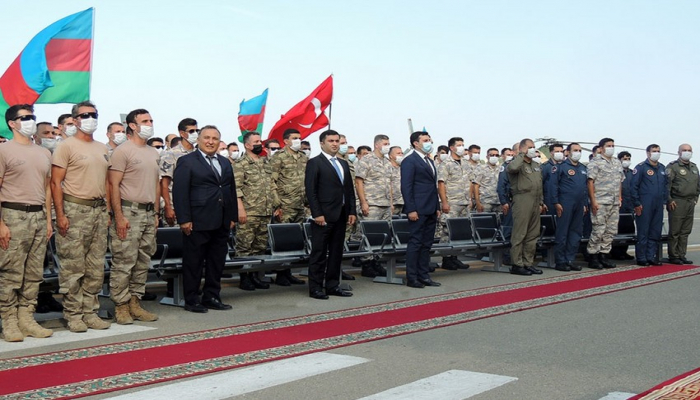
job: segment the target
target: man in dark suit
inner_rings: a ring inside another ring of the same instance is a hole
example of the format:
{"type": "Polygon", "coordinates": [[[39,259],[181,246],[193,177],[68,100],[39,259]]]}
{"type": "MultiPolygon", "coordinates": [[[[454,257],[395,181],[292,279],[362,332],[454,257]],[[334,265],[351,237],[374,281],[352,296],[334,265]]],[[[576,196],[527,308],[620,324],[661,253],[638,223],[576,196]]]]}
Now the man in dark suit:
{"type": "Polygon", "coordinates": [[[311,225],[312,247],[309,264],[309,296],[316,299],[328,299],[330,295],[345,297],[353,296],[351,292],[343,290],[339,287],[339,281],[346,225],[354,225],[356,218],[356,205],[353,185],[348,162],[335,156],[339,149],[340,136],[336,131],[328,130],[321,133],[320,142],[322,153],[307,162],[305,173],[305,190],[314,223],[311,225]]]}
{"type": "Polygon", "coordinates": [[[439,286],[441,284],[430,279],[429,272],[430,252],[434,238],[437,219],[439,215],[439,207],[437,187],[437,170],[429,155],[432,151],[432,140],[428,132],[413,132],[410,138],[414,151],[403,159],[401,165],[401,191],[404,201],[404,211],[408,216],[410,237],[407,245],[406,264],[407,286],[415,288],[423,288],[427,286],[439,286]]]}
{"type": "Polygon", "coordinates": [[[205,313],[208,309],[225,310],[233,308],[220,301],[220,282],[226,255],[228,250],[227,240],[237,218],[236,190],[232,167],[225,157],[217,154],[221,134],[215,126],[206,126],[201,129],[197,142],[198,149],[179,158],[173,176],[173,198],[175,210],[183,235],[183,281],[186,311],[205,313]],[[198,294],[204,265],[205,280],[201,303],[198,294]]]}

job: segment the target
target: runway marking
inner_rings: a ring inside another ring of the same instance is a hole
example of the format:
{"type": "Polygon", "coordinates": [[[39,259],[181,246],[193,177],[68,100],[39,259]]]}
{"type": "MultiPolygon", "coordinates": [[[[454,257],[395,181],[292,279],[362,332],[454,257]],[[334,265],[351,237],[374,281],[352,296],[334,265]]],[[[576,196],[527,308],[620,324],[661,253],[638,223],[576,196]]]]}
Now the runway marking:
{"type": "Polygon", "coordinates": [[[237,396],[321,374],[350,367],[372,361],[364,358],[322,352],[305,355],[257,365],[242,369],[238,369],[202,377],[154,387],[150,389],[137,391],[109,398],[113,400],[140,400],[144,399],[155,400],[217,400],[237,396]]]}
{"type": "Polygon", "coordinates": [[[105,330],[96,330],[90,329],[86,332],[82,333],[74,333],[67,330],[63,330],[55,331],[51,337],[40,339],[29,337],[25,338],[23,342],[16,342],[12,343],[0,341],[0,354],[7,352],[28,349],[88,340],[93,339],[98,339],[152,330],[157,328],[138,325],[122,325],[112,324],[110,328],[105,330]]]}
{"type": "Polygon", "coordinates": [[[618,392],[612,392],[610,393],[598,400],[626,400],[635,395],[634,393],[618,392]]]}
{"type": "Polygon", "coordinates": [[[424,399],[459,400],[468,398],[493,389],[518,379],[517,378],[505,376],[458,370],[450,370],[445,372],[400,386],[360,399],[361,400],[397,400],[424,399]]]}

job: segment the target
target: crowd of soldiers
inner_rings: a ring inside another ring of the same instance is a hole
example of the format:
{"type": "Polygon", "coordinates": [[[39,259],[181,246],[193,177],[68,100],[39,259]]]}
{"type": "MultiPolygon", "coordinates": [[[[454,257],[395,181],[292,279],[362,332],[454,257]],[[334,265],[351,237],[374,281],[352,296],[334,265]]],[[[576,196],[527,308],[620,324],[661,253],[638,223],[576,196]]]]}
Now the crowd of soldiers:
{"type": "MultiPolygon", "coordinates": [[[[56,229],[55,242],[61,265],[58,279],[63,301],[63,314],[71,332],[110,328],[110,323],[100,318],[98,297],[104,278],[104,261],[108,246],[112,256],[109,284],[117,324],[157,320],[159,316],[142,308],[141,301],[147,299],[146,282],[150,260],[156,249],[156,227],[178,225],[172,198],[172,182],[178,158],[196,150],[200,131],[196,120],[187,117],[178,124],[178,132],[163,139],[154,137],[153,120],[145,108],[128,113],[125,124],[118,122],[108,124],[106,145],[93,139],[99,114],[94,103],[81,102],[59,118],[57,126],[37,122],[31,105],[15,105],[6,110],[5,121],[15,137],[0,147],[0,314],[5,341],[22,341],[25,336],[48,337],[53,333],[34,321],[47,241],[56,229]]],[[[587,166],[582,163],[582,147],[576,143],[550,145],[550,159],[544,163],[533,141],[527,138],[507,149],[488,148],[483,155],[480,145],[465,146],[463,138],[453,137],[435,153],[441,216],[435,239],[449,241],[445,219],[486,212],[501,214],[505,237],[511,241],[510,272],[519,275],[542,274],[534,262],[542,212],[552,214],[557,220],[555,256],[557,270],[568,271],[582,268],[573,262],[580,249],[581,238],[591,232],[584,254],[591,269],[614,268],[613,259],[632,259],[625,247],[612,247],[620,213],[635,213],[637,225],[636,262],[640,265],[661,265],[658,250],[664,207],[669,210],[669,263],[686,264],[687,238],[692,228],[694,207],[700,194],[697,166],[691,162],[692,147],[685,143],[678,148],[678,159],[665,166],[659,162],[660,146],[648,145],[647,158],[632,169],[629,152],[616,153],[613,139],[602,138],[587,166]]],[[[265,254],[268,223],[302,223],[310,217],[304,190],[304,173],[311,147],[295,129],[288,129],[282,139],[263,142],[259,132],[246,132],[241,144],[220,142],[219,153],[233,164],[239,215],[235,235],[235,253],[240,257],[265,254]]],[[[376,135],[372,146],[349,146],[348,138],[341,134],[339,156],[348,162],[355,186],[359,220],[388,220],[402,212],[400,165],[406,154],[385,135],[376,135]]],[[[377,258],[369,256],[352,261],[365,277],[386,276],[386,271],[377,258]]],[[[244,290],[268,289],[271,285],[257,273],[241,273],[239,287],[244,290]]],[[[275,284],[282,286],[306,284],[287,269],[276,271],[275,284]]],[[[441,268],[452,270],[470,268],[453,255],[442,259],[441,268]]],[[[358,226],[348,226],[345,239],[359,236],[358,226]]],[[[342,279],[356,279],[344,271],[342,279]]]]}

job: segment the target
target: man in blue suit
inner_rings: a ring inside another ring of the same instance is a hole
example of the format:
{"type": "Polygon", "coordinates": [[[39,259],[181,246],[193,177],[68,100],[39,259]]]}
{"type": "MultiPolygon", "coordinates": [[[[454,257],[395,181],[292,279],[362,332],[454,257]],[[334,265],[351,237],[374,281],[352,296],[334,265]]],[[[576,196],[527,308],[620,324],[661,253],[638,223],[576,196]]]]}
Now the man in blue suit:
{"type": "Polygon", "coordinates": [[[198,149],[179,158],[173,176],[173,200],[178,222],[183,233],[183,280],[185,303],[185,310],[204,314],[208,309],[223,310],[232,309],[230,305],[222,303],[220,297],[220,282],[228,247],[227,242],[230,231],[238,218],[235,180],[230,162],[224,157],[217,154],[221,134],[215,126],[209,125],[202,128],[197,141],[198,149]],[[200,302],[198,293],[204,265],[205,281],[200,302]]]}
{"type": "Polygon", "coordinates": [[[428,132],[413,132],[410,138],[411,144],[414,150],[410,155],[405,157],[401,164],[401,192],[404,199],[404,212],[408,215],[410,236],[407,246],[406,264],[407,286],[415,288],[423,288],[427,286],[439,286],[441,284],[430,279],[429,272],[430,252],[434,238],[436,223],[439,216],[439,205],[437,187],[437,170],[429,155],[432,151],[432,140],[428,132]]]}

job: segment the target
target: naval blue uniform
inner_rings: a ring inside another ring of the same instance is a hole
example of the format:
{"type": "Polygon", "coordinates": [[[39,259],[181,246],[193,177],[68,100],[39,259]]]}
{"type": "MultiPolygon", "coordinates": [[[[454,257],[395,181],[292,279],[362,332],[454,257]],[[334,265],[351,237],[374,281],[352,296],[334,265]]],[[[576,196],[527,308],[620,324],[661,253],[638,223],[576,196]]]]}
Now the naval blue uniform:
{"type": "MultiPolygon", "coordinates": [[[[509,178],[508,174],[506,170],[507,166],[510,161],[506,161],[501,167],[498,175],[497,192],[500,204],[512,206],[512,196],[509,178]]],[[[513,225],[512,212],[512,207],[510,207],[509,212],[503,217],[502,226],[503,233],[506,240],[510,240],[513,225]]]]}
{"type": "Polygon", "coordinates": [[[587,182],[587,167],[580,163],[573,165],[569,159],[556,166],[557,170],[550,179],[556,181],[552,195],[553,204],[559,204],[563,207],[562,215],[557,220],[555,247],[555,261],[557,266],[562,266],[575,260],[583,232],[583,224],[584,208],[588,205],[587,182]]]}
{"type": "Polygon", "coordinates": [[[555,202],[553,201],[555,196],[554,192],[558,183],[557,180],[557,174],[559,170],[559,163],[557,163],[551,158],[548,162],[543,164],[542,169],[543,197],[543,201],[547,208],[547,213],[551,215],[556,215],[556,211],[554,207],[555,202]]]}
{"type": "Polygon", "coordinates": [[[637,240],[635,247],[637,262],[655,262],[659,260],[658,243],[661,238],[663,219],[663,210],[668,197],[667,177],[664,164],[659,163],[654,167],[648,159],[635,167],[632,173],[631,192],[633,207],[642,206],[641,216],[636,216],[637,240]]]}

